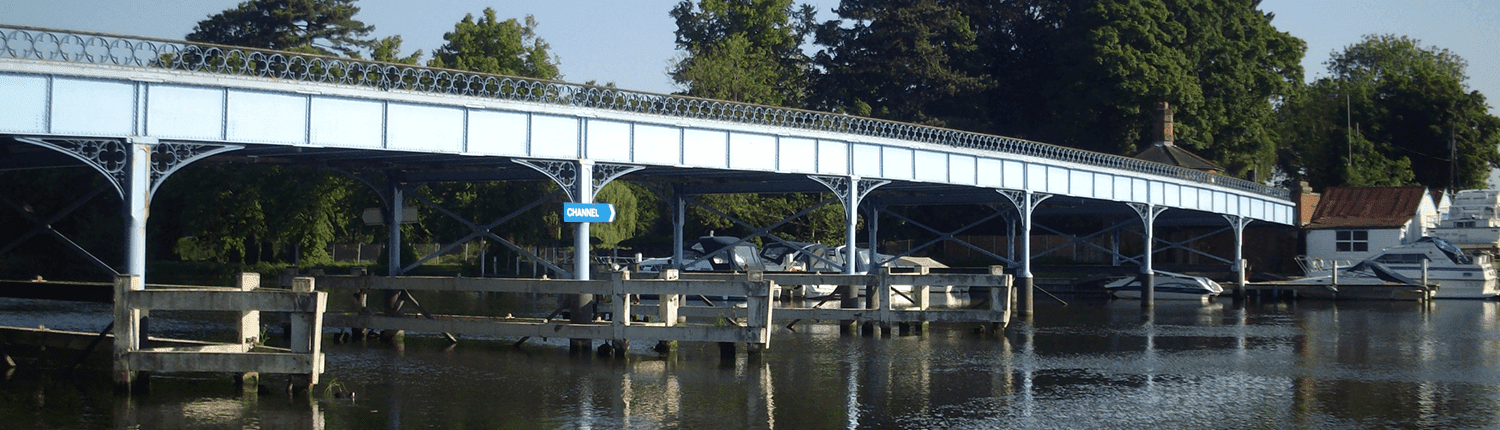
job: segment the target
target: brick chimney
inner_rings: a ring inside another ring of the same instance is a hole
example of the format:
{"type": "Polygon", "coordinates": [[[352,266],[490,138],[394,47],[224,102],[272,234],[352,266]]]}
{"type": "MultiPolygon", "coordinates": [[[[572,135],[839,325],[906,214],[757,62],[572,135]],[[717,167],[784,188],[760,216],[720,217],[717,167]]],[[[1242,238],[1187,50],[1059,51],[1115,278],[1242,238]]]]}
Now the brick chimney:
{"type": "Polygon", "coordinates": [[[1321,194],[1313,192],[1309,184],[1305,181],[1300,181],[1298,186],[1293,190],[1293,201],[1296,206],[1296,210],[1298,226],[1301,227],[1308,225],[1321,199],[1321,194]]]}
{"type": "Polygon", "coordinates": [[[1155,131],[1155,144],[1165,146],[1173,146],[1174,137],[1173,126],[1174,122],[1173,115],[1173,111],[1168,102],[1163,101],[1158,103],[1156,110],[1157,114],[1159,127],[1155,131]]]}

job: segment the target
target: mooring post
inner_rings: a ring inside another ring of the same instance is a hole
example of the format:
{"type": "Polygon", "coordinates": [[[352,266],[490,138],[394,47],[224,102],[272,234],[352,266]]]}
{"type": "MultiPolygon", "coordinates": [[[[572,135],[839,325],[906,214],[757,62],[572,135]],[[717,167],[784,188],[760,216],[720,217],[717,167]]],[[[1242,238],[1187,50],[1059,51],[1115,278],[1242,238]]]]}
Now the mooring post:
{"type": "Polygon", "coordinates": [[[615,357],[623,357],[628,350],[629,343],[625,331],[631,324],[631,295],[626,289],[626,281],[630,281],[630,271],[619,271],[610,273],[612,296],[612,319],[611,324],[614,336],[612,342],[615,357]]]}
{"type": "MultiPolygon", "coordinates": [[[[1004,328],[1008,323],[1010,312],[1013,277],[1004,274],[1002,265],[991,265],[989,275],[998,277],[1002,281],[990,286],[989,303],[991,313],[1000,319],[1000,321],[990,321],[990,327],[993,332],[1004,328]]],[[[1023,316],[1030,326],[1032,315],[1028,314],[1023,316]]]]}
{"type": "Polygon", "coordinates": [[[887,267],[871,267],[870,271],[876,273],[878,278],[876,282],[874,296],[877,296],[874,308],[876,311],[876,316],[880,332],[880,336],[887,337],[891,335],[892,309],[893,294],[891,284],[891,268],[887,267]]]}
{"type": "Polygon", "coordinates": [[[748,353],[753,355],[758,354],[769,347],[772,318],[773,302],[779,293],[779,288],[775,282],[764,279],[763,272],[757,270],[749,273],[748,279],[753,285],[752,289],[747,296],[746,311],[747,311],[746,328],[754,333],[755,338],[747,343],[746,349],[748,353]]]}
{"type": "MultiPolygon", "coordinates": [[[[245,352],[249,352],[261,342],[260,315],[259,310],[246,310],[239,312],[238,331],[238,341],[245,352]]],[[[236,281],[236,286],[241,292],[250,293],[259,287],[260,279],[259,273],[240,273],[236,281]]],[[[248,392],[254,392],[258,389],[259,376],[258,372],[247,372],[236,375],[236,383],[248,392]]]]}
{"type": "MultiPolygon", "coordinates": [[[[855,292],[855,286],[851,285],[840,285],[835,289],[840,298],[840,309],[853,309],[858,307],[857,295],[855,292]]],[[[840,320],[841,334],[852,334],[857,333],[858,329],[857,321],[853,320],[840,320]]]]}
{"type": "Polygon", "coordinates": [[[114,294],[115,340],[112,354],[114,381],[118,389],[129,392],[138,375],[130,366],[129,355],[138,350],[140,333],[139,326],[141,311],[133,307],[130,301],[131,292],[144,290],[141,276],[130,274],[116,275],[114,286],[114,294]]]}
{"type": "MultiPolygon", "coordinates": [[[[671,327],[676,326],[678,318],[678,309],[681,303],[682,295],[676,294],[658,294],[658,318],[662,323],[664,327],[671,327]]],[[[669,352],[676,349],[677,345],[677,340],[660,340],[654,349],[659,352],[669,352]]],[[[659,275],[659,279],[674,281],[679,279],[679,271],[676,269],[663,269],[659,275]]]]}
{"type": "Polygon", "coordinates": [[[298,277],[293,279],[293,292],[298,293],[309,294],[313,301],[311,312],[295,312],[291,314],[290,352],[309,355],[311,362],[311,372],[306,375],[293,375],[292,382],[293,387],[310,389],[319,382],[319,377],[322,372],[323,360],[321,349],[323,315],[326,309],[326,294],[315,293],[315,280],[311,277],[298,277]]]}

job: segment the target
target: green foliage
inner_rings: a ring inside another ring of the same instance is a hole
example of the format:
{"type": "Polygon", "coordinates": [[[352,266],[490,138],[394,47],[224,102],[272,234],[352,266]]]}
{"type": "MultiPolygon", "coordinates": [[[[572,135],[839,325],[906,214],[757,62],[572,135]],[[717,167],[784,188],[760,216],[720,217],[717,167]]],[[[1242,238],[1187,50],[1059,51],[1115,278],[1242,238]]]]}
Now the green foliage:
{"type": "Polygon", "coordinates": [[[199,22],[186,39],[190,41],[281,50],[291,50],[326,55],[356,56],[359,51],[373,47],[376,42],[367,36],[375,29],[352,17],[360,11],[353,0],[249,0],[199,22]]]}
{"type": "Polygon", "coordinates": [[[372,48],[371,56],[372,60],[403,64],[418,65],[423,53],[420,49],[409,55],[403,58],[400,53],[401,49],[402,39],[400,36],[391,36],[377,41],[372,48]]]}
{"type": "Polygon", "coordinates": [[[328,261],[327,246],[336,239],[351,234],[350,220],[358,218],[352,209],[353,185],[349,179],[325,172],[263,165],[206,165],[190,167],[181,171],[163,185],[160,193],[164,199],[180,204],[184,235],[193,237],[191,246],[178,249],[192,251],[192,257],[223,262],[245,262],[259,256],[259,243],[272,243],[295,247],[300,250],[299,261],[305,264],[320,264],[328,261]]]}
{"type": "Polygon", "coordinates": [[[454,31],[445,34],[446,44],[435,51],[433,58],[427,66],[544,79],[556,79],[561,77],[557,64],[557,60],[548,53],[550,46],[536,34],[537,21],[531,15],[526,16],[524,25],[515,19],[498,21],[494,9],[486,8],[481,19],[476,23],[472,14],[466,15],[463,20],[456,24],[454,31]]]}
{"type": "Polygon", "coordinates": [[[1014,0],[991,4],[963,4],[973,15],[981,48],[977,56],[998,83],[990,90],[976,95],[980,100],[956,105],[977,106],[982,119],[965,127],[1102,152],[1131,155],[1150,142],[1156,122],[1154,107],[1160,101],[1174,106],[1176,142],[1227,168],[1230,174],[1240,176],[1251,170],[1264,171],[1274,158],[1274,103],[1292,93],[1303,76],[1299,64],[1305,44],[1271,25],[1272,17],[1257,10],[1255,1],[1159,0],[1057,1],[1046,0],[1014,0]]]}
{"type": "Polygon", "coordinates": [[[777,68],[774,56],[766,49],[752,46],[744,36],[736,34],[719,44],[702,48],[693,55],[682,58],[671,75],[678,84],[687,87],[686,94],[699,97],[724,100],[733,100],[766,105],[780,105],[800,95],[800,89],[790,89],[791,94],[781,85],[788,82],[777,68]]]}
{"type": "MultiPolygon", "coordinates": [[[[422,192],[438,204],[457,215],[480,224],[487,224],[496,218],[511,213],[556,190],[557,186],[549,182],[534,181],[530,182],[469,182],[435,183],[424,186],[422,192]]],[[[556,244],[561,238],[562,225],[554,209],[559,205],[552,203],[543,203],[527,212],[519,215],[497,226],[492,231],[506,240],[520,244],[556,244]]],[[[433,237],[456,239],[472,233],[473,229],[461,222],[446,216],[437,216],[422,220],[422,224],[433,237]]]]}
{"type": "Polygon", "coordinates": [[[989,88],[994,84],[984,71],[972,69],[964,59],[978,51],[977,37],[969,17],[950,2],[935,0],[845,0],[835,10],[841,19],[825,22],[817,27],[816,42],[827,47],[816,55],[815,64],[825,72],[818,77],[814,107],[851,111],[881,118],[946,126],[944,118],[964,108],[953,102],[963,96],[989,88]]]}
{"type": "Polygon", "coordinates": [[[782,106],[799,104],[805,96],[807,83],[805,78],[809,60],[800,48],[810,30],[815,11],[805,4],[798,9],[790,0],[702,0],[696,5],[689,0],[682,0],[670,13],[679,26],[675,33],[677,46],[686,53],[675,62],[670,73],[676,83],[685,89],[684,94],[700,97],[782,106]]]}
{"type": "Polygon", "coordinates": [[[1461,189],[1482,187],[1490,169],[1500,166],[1500,120],[1489,114],[1484,95],[1467,89],[1464,60],[1445,49],[1421,46],[1418,40],[1390,35],[1370,35],[1332,56],[1326,64],[1331,75],[1311,84],[1281,108],[1282,133],[1287,143],[1282,149],[1282,168],[1317,188],[1342,185],[1401,185],[1418,184],[1433,188],[1461,189]],[[1450,151],[1450,141],[1457,156],[1456,173],[1450,151]]]}
{"type": "Polygon", "coordinates": [[[615,206],[616,218],[612,223],[593,223],[590,227],[590,235],[600,240],[600,246],[604,248],[618,248],[621,242],[634,238],[648,231],[660,216],[656,211],[657,201],[654,195],[641,186],[620,181],[612,181],[599,191],[594,200],[599,203],[609,203],[615,206]]]}
{"type": "MultiPolygon", "coordinates": [[[[826,194],[793,193],[781,195],[741,194],[707,195],[698,198],[703,204],[757,227],[766,227],[832,197],[826,194]]],[[[841,205],[836,201],[823,206],[776,229],[772,232],[785,239],[821,243],[831,246],[842,245],[846,238],[844,213],[841,205]]],[[[708,210],[697,206],[689,206],[689,218],[701,220],[701,227],[715,230],[716,234],[746,236],[752,232],[708,210]]],[[[762,244],[766,241],[756,241],[762,244]]]]}

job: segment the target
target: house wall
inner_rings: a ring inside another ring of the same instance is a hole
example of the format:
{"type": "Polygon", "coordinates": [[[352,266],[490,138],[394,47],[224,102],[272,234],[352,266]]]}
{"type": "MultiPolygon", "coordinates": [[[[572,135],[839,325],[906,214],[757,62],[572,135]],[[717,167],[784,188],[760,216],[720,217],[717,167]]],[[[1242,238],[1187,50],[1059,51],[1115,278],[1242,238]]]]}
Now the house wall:
{"type": "Polygon", "coordinates": [[[1383,249],[1401,245],[1407,240],[1415,240],[1415,238],[1408,239],[1404,237],[1411,225],[1406,228],[1364,229],[1353,228],[1349,229],[1319,229],[1307,231],[1306,244],[1308,258],[1316,258],[1354,263],[1376,255],[1383,249]],[[1368,250],[1364,252],[1340,252],[1336,251],[1335,233],[1340,230],[1368,230],[1368,250]]]}

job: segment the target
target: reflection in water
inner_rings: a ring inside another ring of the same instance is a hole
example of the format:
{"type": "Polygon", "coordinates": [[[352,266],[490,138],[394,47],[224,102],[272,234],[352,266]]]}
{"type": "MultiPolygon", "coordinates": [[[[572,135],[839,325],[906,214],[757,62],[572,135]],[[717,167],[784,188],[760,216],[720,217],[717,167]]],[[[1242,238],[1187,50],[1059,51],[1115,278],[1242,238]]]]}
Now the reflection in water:
{"type": "Polygon", "coordinates": [[[1500,302],[1440,301],[1427,306],[1400,302],[1229,302],[1206,304],[1161,303],[1146,312],[1134,301],[1075,301],[1067,307],[1039,307],[1032,322],[1016,322],[1002,335],[983,333],[965,325],[933,325],[920,336],[869,337],[840,335],[836,325],[803,323],[797,332],[777,330],[770,350],[721,362],[716,344],[686,344],[664,357],[639,347],[627,358],[570,357],[563,340],[538,340],[519,350],[504,340],[468,340],[450,348],[442,337],[411,334],[400,346],[380,343],[328,344],[328,383],[356,393],[359,401],[302,395],[240,393],[224,377],[154,378],[150,395],[115,397],[105,374],[69,374],[45,370],[53,360],[18,355],[19,369],[0,382],[0,416],[20,428],[179,427],[238,428],[715,428],[1238,428],[1488,427],[1500,421],[1500,374],[1493,366],[1500,358],[1500,302]]]}

